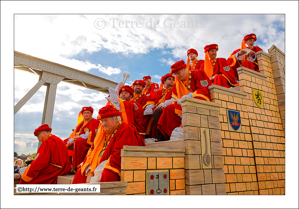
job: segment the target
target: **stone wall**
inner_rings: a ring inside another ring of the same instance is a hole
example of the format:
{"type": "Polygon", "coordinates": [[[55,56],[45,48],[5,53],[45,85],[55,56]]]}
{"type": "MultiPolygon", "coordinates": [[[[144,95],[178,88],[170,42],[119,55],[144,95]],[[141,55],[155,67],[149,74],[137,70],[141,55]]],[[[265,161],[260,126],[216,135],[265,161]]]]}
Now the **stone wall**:
{"type": "MultiPolygon", "coordinates": [[[[267,67],[272,67],[274,82],[276,88],[277,98],[281,116],[283,128],[285,128],[285,54],[275,46],[274,45],[268,50],[270,57],[270,63],[266,66],[262,66],[262,71],[264,67],[267,69],[267,67]]],[[[267,63],[268,59],[264,59],[267,63]]],[[[262,57],[260,58],[263,59],[262,57]]]]}
{"type": "Polygon", "coordinates": [[[238,68],[240,90],[213,85],[209,87],[211,98],[211,102],[188,98],[182,99],[183,127],[183,139],[179,141],[158,142],[149,144],[145,147],[140,148],[139,152],[143,152],[142,156],[135,153],[127,148],[122,151],[122,164],[121,181],[128,181],[127,194],[145,194],[145,172],[149,169],[164,169],[180,174],[170,179],[170,194],[207,195],[221,195],[225,194],[234,195],[285,195],[285,146],[284,117],[284,55],[276,48],[271,48],[271,56],[264,52],[258,52],[257,57],[261,73],[242,67],[238,68]],[[235,130],[229,120],[228,110],[239,112],[241,123],[239,129],[235,130]],[[260,106],[253,100],[258,96],[255,91],[259,91],[263,96],[263,102],[260,106]],[[180,167],[174,165],[180,162],[180,167]],[[156,149],[161,149],[158,153],[156,149]]]}

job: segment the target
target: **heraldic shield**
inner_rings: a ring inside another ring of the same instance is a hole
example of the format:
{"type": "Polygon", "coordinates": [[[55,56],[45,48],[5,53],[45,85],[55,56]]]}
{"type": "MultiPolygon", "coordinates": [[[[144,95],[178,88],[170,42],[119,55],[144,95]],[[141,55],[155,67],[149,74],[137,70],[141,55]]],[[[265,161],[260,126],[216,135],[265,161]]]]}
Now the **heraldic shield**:
{"type": "Polygon", "coordinates": [[[231,126],[234,130],[238,130],[240,128],[241,122],[240,112],[231,110],[228,110],[229,121],[231,126]]]}
{"type": "Polygon", "coordinates": [[[147,187],[146,194],[149,195],[168,195],[169,193],[169,171],[165,170],[160,170],[159,172],[151,171],[147,171],[147,180],[146,178],[147,187]]]}
{"type": "Polygon", "coordinates": [[[261,107],[263,103],[263,95],[262,91],[254,89],[253,90],[253,97],[255,102],[258,107],[261,107]]]}

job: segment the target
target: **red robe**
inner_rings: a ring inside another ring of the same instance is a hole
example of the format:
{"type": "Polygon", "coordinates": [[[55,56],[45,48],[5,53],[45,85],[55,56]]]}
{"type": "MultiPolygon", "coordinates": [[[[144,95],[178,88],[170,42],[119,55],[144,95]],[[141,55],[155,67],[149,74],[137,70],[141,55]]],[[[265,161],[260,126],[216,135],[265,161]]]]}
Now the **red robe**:
{"type": "Polygon", "coordinates": [[[146,104],[149,99],[150,98],[141,92],[140,94],[134,94],[134,96],[131,100],[131,101],[139,103],[141,106],[143,108],[145,104],[146,104]]]}
{"type": "MultiPolygon", "coordinates": [[[[153,108],[153,112],[159,104],[165,102],[165,100],[168,100],[172,98],[172,91],[173,87],[171,87],[167,89],[165,88],[163,89],[158,91],[157,94],[154,95],[149,98],[149,100],[146,105],[153,104],[155,104],[155,107],[153,108]]],[[[153,115],[144,115],[143,118],[143,126],[147,135],[152,138],[155,138],[155,131],[153,127],[153,115]]]]}
{"type": "MultiPolygon", "coordinates": [[[[74,141],[74,144],[72,153],[73,161],[72,159],[73,167],[74,171],[80,163],[83,162],[88,150],[91,146],[94,140],[96,134],[96,130],[98,129],[99,124],[99,120],[92,118],[85,126],[83,121],[77,125],[76,129],[73,131],[78,135],[85,134],[85,132],[89,131],[89,135],[87,139],[79,138],[74,141]]],[[[67,141],[69,140],[65,138],[64,142],[68,147],[67,141]]]]}
{"type": "MultiPolygon", "coordinates": [[[[181,125],[181,117],[177,114],[182,115],[181,110],[181,105],[178,105],[176,101],[175,103],[167,106],[163,111],[158,123],[158,128],[161,132],[167,141],[170,137],[173,130],[181,125]]],[[[209,101],[210,101],[210,96],[208,88],[208,86],[212,85],[211,81],[208,78],[205,72],[201,70],[197,70],[195,71],[191,71],[191,79],[190,88],[192,93],[193,91],[193,98],[209,101]]],[[[176,82],[173,88],[173,95],[178,96],[176,88],[177,83],[176,82]]]]}
{"type": "MultiPolygon", "coordinates": [[[[134,125],[139,133],[145,133],[144,127],[142,126],[143,118],[143,114],[144,110],[138,102],[130,101],[125,101],[119,98],[121,110],[122,116],[122,120],[124,123],[134,125]]],[[[143,137],[144,139],[144,134],[143,137]]]]}
{"type": "MultiPolygon", "coordinates": [[[[99,165],[102,161],[108,160],[105,165],[101,178],[101,182],[105,182],[118,181],[120,180],[121,162],[121,150],[125,145],[132,146],[146,146],[143,140],[136,129],[135,126],[122,123],[119,127],[114,135],[111,139],[98,164],[99,165]]],[[[86,183],[86,176],[81,174],[81,167],[74,177],[73,184],[86,183]]],[[[97,152],[97,147],[93,148],[93,152],[97,152]]]]}
{"type": "Polygon", "coordinates": [[[192,70],[200,70],[201,65],[200,61],[202,60],[198,60],[196,58],[193,62],[192,60],[190,65],[191,69],[192,70]]]}
{"type": "Polygon", "coordinates": [[[62,140],[54,135],[50,135],[47,139],[43,141],[39,148],[37,152],[36,157],[24,172],[19,184],[56,184],[57,180],[57,176],[66,175],[70,172],[71,168],[71,163],[68,156],[68,152],[66,147],[62,140]],[[62,168],[57,167],[49,164],[50,163],[61,166],[62,168]]]}
{"type": "MultiPolygon", "coordinates": [[[[234,71],[230,68],[225,58],[216,58],[216,62],[214,63],[213,70],[213,75],[211,76],[215,76],[214,79],[213,84],[229,88],[232,86],[236,86],[240,85],[236,82],[235,77],[234,71]]],[[[200,65],[200,70],[204,70],[204,60],[201,60],[199,61],[200,65]]]]}
{"type": "Polygon", "coordinates": [[[151,85],[145,87],[145,89],[143,91],[144,94],[149,97],[156,94],[159,89],[159,85],[156,83],[151,83],[151,85]]]}
{"type": "MultiPolygon", "coordinates": [[[[242,49],[237,49],[230,55],[227,61],[229,65],[233,71],[236,78],[238,78],[237,68],[238,68],[242,66],[253,70],[259,72],[259,69],[258,64],[256,59],[254,62],[250,62],[249,54],[245,56],[245,60],[242,64],[242,60],[236,60],[235,55],[235,54],[241,50],[242,49]]],[[[255,52],[262,51],[263,51],[262,49],[256,46],[253,46],[253,48],[251,50],[255,52]]]]}

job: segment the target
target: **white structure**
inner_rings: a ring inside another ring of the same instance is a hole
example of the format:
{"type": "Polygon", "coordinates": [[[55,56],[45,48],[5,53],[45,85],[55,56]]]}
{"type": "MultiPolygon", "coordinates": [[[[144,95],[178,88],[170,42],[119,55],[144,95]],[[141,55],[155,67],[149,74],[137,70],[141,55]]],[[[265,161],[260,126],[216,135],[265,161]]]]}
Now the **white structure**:
{"type": "Polygon", "coordinates": [[[41,124],[47,123],[51,128],[54,109],[55,98],[56,94],[57,84],[62,81],[78,85],[90,89],[98,91],[105,93],[109,93],[108,92],[109,87],[116,88],[117,83],[82,71],[78,70],[52,62],[15,51],[14,54],[14,68],[22,70],[39,75],[39,80],[37,84],[15,105],[14,110],[15,115],[22,107],[38,90],[42,85],[46,85],[47,87],[45,102],[44,107],[42,120],[41,124]]]}

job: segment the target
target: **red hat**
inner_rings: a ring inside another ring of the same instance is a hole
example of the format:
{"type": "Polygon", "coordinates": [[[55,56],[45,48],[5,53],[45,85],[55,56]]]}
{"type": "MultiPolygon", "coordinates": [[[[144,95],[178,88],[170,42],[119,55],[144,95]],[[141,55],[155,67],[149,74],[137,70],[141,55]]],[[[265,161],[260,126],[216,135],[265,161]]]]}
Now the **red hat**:
{"type": "Polygon", "coordinates": [[[99,110],[98,114],[99,114],[97,117],[98,121],[99,120],[110,117],[117,116],[121,116],[121,114],[116,108],[111,105],[108,105],[103,107],[99,110]]]}
{"type": "Polygon", "coordinates": [[[127,85],[123,86],[119,91],[119,96],[123,90],[124,91],[129,92],[133,97],[134,95],[134,90],[132,89],[133,88],[127,85]]]}
{"type": "Polygon", "coordinates": [[[165,80],[169,77],[173,77],[174,79],[174,75],[171,73],[169,73],[167,74],[162,77],[161,76],[161,81],[163,84],[165,80]]]}
{"type": "Polygon", "coordinates": [[[132,87],[133,86],[137,84],[142,85],[144,88],[146,85],[146,83],[142,80],[137,80],[133,83],[132,87]]]}
{"type": "Polygon", "coordinates": [[[198,52],[194,49],[192,48],[187,51],[187,56],[191,53],[193,53],[197,55],[198,57],[198,52]]]}
{"type": "Polygon", "coordinates": [[[249,39],[254,39],[256,42],[257,39],[255,34],[254,33],[250,33],[252,34],[249,34],[245,36],[244,36],[243,40],[245,40],[245,41],[249,39]]]}
{"type": "Polygon", "coordinates": [[[152,78],[149,76],[145,76],[144,75],[143,80],[150,79],[152,78]]]}
{"type": "Polygon", "coordinates": [[[174,73],[184,68],[186,68],[186,64],[185,64],[184,60],[181,60],[177,62],[171,66],[171,70],[169,71],[172,73],[174,73]]]}
{"type": "Polygon", "coordinates": [[[34,135],[37,136],[38,134],[39,133],[42,131],[52,131],[52,130],[51,126],[50,128],[48,124],[44,124],[40,125],[36,130],[35,128],[34,135]]]}
{"type": "Polygon", "coordinates": [[[204,48],[205,51],[203,52],[205,53],[210,50],[212,49],[216,49],[218,52],[218,45],[216,44],[209,44],[211,45],[206,45],[204,48]]]}
{"type": "Polygon", "coordinates": [[[89,112],[93,113],[93,108],[89,106],[90,107],[83,107],[81,111],[82,114],[84,111],[91,111],[89,112]]]}

